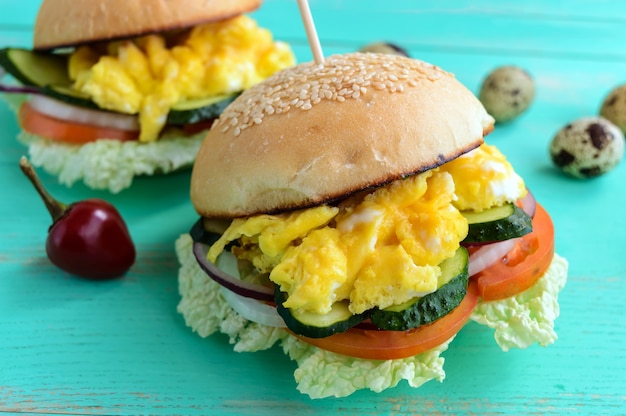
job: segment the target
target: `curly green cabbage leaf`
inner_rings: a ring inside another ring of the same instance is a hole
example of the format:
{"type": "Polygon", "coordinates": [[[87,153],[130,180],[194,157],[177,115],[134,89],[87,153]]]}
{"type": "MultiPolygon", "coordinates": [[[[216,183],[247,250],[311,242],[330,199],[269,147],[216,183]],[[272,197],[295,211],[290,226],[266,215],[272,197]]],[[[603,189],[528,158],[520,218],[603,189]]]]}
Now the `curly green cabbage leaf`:
{"type": "Polygon", "coordinates": [[[554,323],[560,312],[558,300],[558,295],[565,285],[567,277],[568,262],[562,257],[556,254],[547,272],[532,287],[517,295],[503,300],[484,302],[480,302],[471,315],[472,320],[495,329],[494,338],[503,351],[507,351],[512,348],[526,348],[535,343],[544,346],[554,343],[557,338],[557,334],[554,330],[554,323]]]}
{"type": "Polygon", "coordinates": [[[391,360],[367,360],[349,357],[322,350],[304,343],[289,335],[282,329],[268,327],[250,322],[238,315],[226,302],[222,296],[218,285],[200,269],[192,253],[192,239],[186,234],[180,236],[176,242],[176,251],[181,267],[179,271],[179,290],[181,299],[177,309],[184,317],[186,324],[201,336],[206,337],[218,331],[228,335],[234,350],[240,352],[247,351],[251,352],[266,349],[279,342],[284,352],[299,365],[294,374],[298,390],[312,398],[335,397],[347,396],[360,389],[368,389],[377,392],[396,386],[401,380],[406,380],[410,386],[417,387],[432,379],[443,381],[445,374],[443,369],[444,359],[440,354],[447,349],[451,340],[425,353],[410,358],[391,360]]]}
{"type": "Polygon", "coordinates": [[[54,142],[26,132],[21,132],[17,140],[28,146],[31,163],[58,177],[60,183],[70,186],[82,179],[86,186],[95,189],[105,189],[113,193],[117,193],[131,186],[134,176],[143,175],[166,174],[192,165],[206,133],[202,132],[188,137],[174,137],[165,135],[157,141],[146,143],[135,141],[123,141],[111,139],[101,139],[81,145],[54,142]]]}

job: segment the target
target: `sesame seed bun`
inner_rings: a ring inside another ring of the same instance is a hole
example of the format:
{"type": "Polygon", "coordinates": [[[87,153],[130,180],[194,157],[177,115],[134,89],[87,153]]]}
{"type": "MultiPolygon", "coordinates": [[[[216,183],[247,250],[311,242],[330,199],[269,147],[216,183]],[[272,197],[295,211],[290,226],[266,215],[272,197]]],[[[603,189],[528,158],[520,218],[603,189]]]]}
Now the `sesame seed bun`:
{"type": "Polygon", "coordinates": [[[197,212],[204,217],[232,218],[309,207],[436,167],[480,145],[484,136],[493,129],[493,121],[475,96],[452,75],[430,64],[406,57],[374,53],[355,53],[327,57],[322,65],[306,63],[281,71],[246,91],[226,109],[205,138],[194,165],[191,181],[191,199],[197,212]]]}
{"type": "Polygon", "coordinates": [[[234,1],[212,0],[152,0],[148,1],[122,0],[80,1],[72,0],[43,0],[37,15],[34,30],[34,49],[45,50],[82,44],[91,42],[131,37],[168,30],[185,28],[208,22],[222,20],[255,10],[260,6],[262,0],[240,0],[234,1]]]}

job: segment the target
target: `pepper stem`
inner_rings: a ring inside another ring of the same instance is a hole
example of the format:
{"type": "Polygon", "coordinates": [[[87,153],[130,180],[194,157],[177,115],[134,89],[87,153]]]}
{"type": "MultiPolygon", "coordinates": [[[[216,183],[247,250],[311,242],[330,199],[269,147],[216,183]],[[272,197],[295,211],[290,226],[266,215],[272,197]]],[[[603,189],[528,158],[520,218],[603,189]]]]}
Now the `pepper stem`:
{"type": "Polygon", "coordinates": [[[26,157],[22,156],[20,160],[20,168],[33,185],[45,204],[54,222],[58,220],[65,212],[68,207],[51,196],[43,186],[39,178],[34,169],[26,157]]]}

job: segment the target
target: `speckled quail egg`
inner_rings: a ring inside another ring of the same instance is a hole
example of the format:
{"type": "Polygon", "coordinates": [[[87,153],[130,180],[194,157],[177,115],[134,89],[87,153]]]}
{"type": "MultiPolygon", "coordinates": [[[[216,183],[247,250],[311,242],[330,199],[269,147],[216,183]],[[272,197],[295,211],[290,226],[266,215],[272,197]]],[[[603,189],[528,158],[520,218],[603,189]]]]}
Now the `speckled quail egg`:
{"type": "Polygon", "coordinates": [[[619,163],[623,156],[625,143],[624,136],[621,130],[611,122],[601,117],[584,117],[567,124],[553,137],[549,149],[551,158],[555,165],[569,175],[579,178],[589,178],[599,176],[610,171],[619,163]]]}
{"type": "Polygon", "coordinates": [[[527,71],[519,67],[510,65],[499,67],[492,71],[484,80],[480,89],[479,98],[489,114],[491,114],[497,122],[502,123],[512,120],[521,114],[529,107],[533,100],[535,95],[535,86],[534,81],[527,71]]]}
{"type": "Polygon", "coordinates": [[[407,51],[403,48],[391,43],[387,42],[376,42],[365,45],[358,51],[363,52],[381,53],[397,55],[405,56],[409,56],[407,51]]]}
{"type": "Polygon", "coordinates": [[[626,132],[626,84],[615,88],[607,95],[602,104],[600,111],[600,115],[610,121],[617,126],[624,132],[626,132]]]}

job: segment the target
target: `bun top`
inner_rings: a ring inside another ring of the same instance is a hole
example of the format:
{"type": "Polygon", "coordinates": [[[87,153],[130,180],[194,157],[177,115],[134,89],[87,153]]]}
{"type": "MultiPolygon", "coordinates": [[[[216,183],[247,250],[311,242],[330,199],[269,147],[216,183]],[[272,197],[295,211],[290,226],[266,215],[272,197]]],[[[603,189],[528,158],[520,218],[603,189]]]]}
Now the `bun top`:
{"type": "Polygon", "coordinates": [[[407,57],[372,53],[354,53],[327,57],[323,64],[305,63],[279,72],[242,93],[222,114],[209,131],[198,153],[191,177],[191,199],[197,212],[204,217],[234,218],[262,213],[273,213],[316,205],[436,167],[480,145],[484,136],[492,130],[494,121],[475,96],[452,75],[433,65],[407,57]]]}
{"type": "Polygon", "coordinates": [[[124,0],[79,1],[74,0],[43,0],[36,18],[34,30],[34,49],[45,50],[98,41],[129,37],[168,30],[185,28],[208,22],[222,20],[255,10],[260,6],[262,0],[152,0],[148,1],[124,0]]]}

